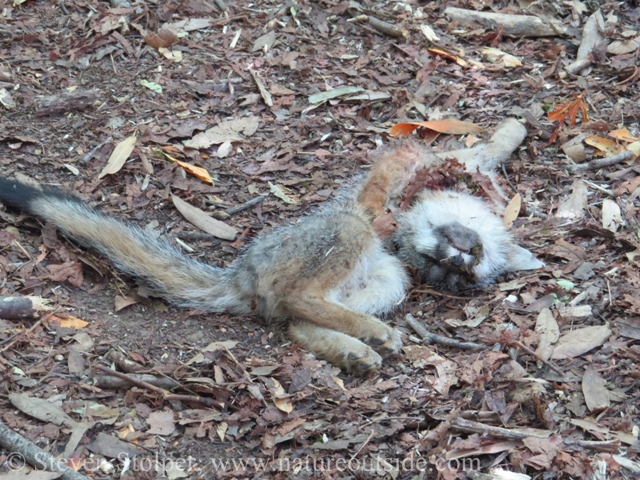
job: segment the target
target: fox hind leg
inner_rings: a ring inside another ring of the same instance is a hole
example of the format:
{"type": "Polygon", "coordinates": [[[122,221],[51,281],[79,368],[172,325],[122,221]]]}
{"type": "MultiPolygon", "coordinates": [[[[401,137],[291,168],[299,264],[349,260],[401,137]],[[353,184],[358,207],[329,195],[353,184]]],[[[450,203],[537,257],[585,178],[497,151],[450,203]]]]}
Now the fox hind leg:
{"type": "Polygon", "coordinates": [[[402,346],[401,333],[374,316],[355,312],[324,299],[324,292],[311,291],[307,290],[292,298],[287,301],[287,309],[292,317],[312,323],[320,327],[337,331],[359,340],[369,345],[381,355],[385,356],[399,352],[402,346]]]}
{"type": "Polygon", "coordinates": [[[308,350],[332,363],[333,365],[343,369],[350,373],[361,376],[365,376],[379,369],[382,364],[382,357],[370,347],[361,341],[344,333],[320,326],[308,321],[291,322],[288,330],[290,338],[299,343],[308,350]]]}

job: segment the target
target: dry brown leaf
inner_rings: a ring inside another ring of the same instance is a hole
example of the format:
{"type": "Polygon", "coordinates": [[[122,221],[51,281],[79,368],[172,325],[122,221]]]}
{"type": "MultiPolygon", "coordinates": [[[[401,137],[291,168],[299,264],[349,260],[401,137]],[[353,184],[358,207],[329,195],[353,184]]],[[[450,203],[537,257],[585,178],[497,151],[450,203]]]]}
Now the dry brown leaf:
{"type": "Polygon", "coordinates": [[[549,359],[554,348],[553,346],[558,340],[560,336],[560,330],[556,320],[549,308],[543,308],[540,312],[536,320],[535,331],[539,333],[540,337],[536,351],[536,352],[544,361],[549,359]]]}
{"type": "Polygon", "coordinates": [[[286,393],[284,389],[278,380],[271,378],[272,382],[273,382],[275,387],[272,391],[274,404],[280,410],[286,413],[290,413],[293,409],[293,405],[290,397],[286,393]]]}
{"type": "Polygon", "coordinates": [[[521,209],[521,204],[522,200],[520,195],[518,192],[510,201],[505,210],[503,216],[503,223],[507,228],[511,228],[514,222],[517,218],[521,209]]]}
{"type": "Polygon", "coordinates": [[[568,196],[561,200],[558,209],[556,213],[556,217],[570,220],[584,217],[588,203],[588,189],[586,184],[580,179],[575,179],[571,187],[572,193],[568,196]]]}
{"type": "Polygon", "coordinates": [[[226,432],[228,428],[228,424],[225,422],[221,422],[218,426],[216,430],[216,432],[222,442],[224,442],[226,432]]]}
{"type": "Polygon", "coordinates": [[[146,420],[150,427],[147,433],[165,436],[170,435],[175,431],[174,413],[167,411],[155,411],[157,412],[152,412],[146,420]]]}
{"type": "Polygon", "coordinates": [[[138,302],[134,297],[130,297],[126,296],[125,297],[117,295],[114,300],[115,306],[115,311],[119,311],[131,305],[138,303],[138,302]]]}
{"type": "Polygon", "coordinates": [[[222,222],[211,217],[200,209],[189,204],[173,194],[172,199],[174,204],[180,213],[192,224],[204,231],[219,238],[226,240],[234,240],[237,233],[236,229],[222,222]]]}
{"type": "Polygon", "coordinates": [[[564,104],[556,105],[552,111],[548,112],[548,119],[553,122],[556,121],[561,125],[563,125],[568,118],[570,127],[576,124],[577,119],[577,115],[580,110],[582,113],[582,122],[586,123],[589,121],[586,102],[583,100],[586,96],[586,91],[581,94],[575,96],[575,100],[564,104]]]}
{"type": "Polygon", "coordinates": [[[144,37],[144,41],[153,48],[157,49],[162,48],[168,48],[174,44],[179,40],[178,36],[175,30],[167,26],[163,26],[157,34],[153,33],[149,33],[144,37]]]}
{"type": "Polygon", "coordinates": [[[627,151],[624,147],[609,139],[597,136],[590,136],[585,138],[584,142],[588,145],[592,146],[597,149],[603,154],[607,156],[615,155],[627,151]]]}
{"type": "Polygon", "coordinates": [[[112,153],[107,163],[98,176],[99,179],[107,175],[117,173],[122,167],[133,151],[137,140],[137,132],[119,143],[112,153]]]}
{"type": "Polygon", "coordinates": [[[79,330],[87,326],[89,323],[78,318],[70,315],[65,318],[52,315],[47,319],[46,323],[51,326],[56,326],[64,328],[71,328],[79,330]]]}
{"type": "Polygon", "coordinates": [[[621,215],[621,210],[618,204],[613,200],[607,198],[603,200],[602,207],[602,223],[604,228],[610,231],[615,233],[621,225],[625,225],[621,215]]]}
{"type": "Polygon", "coordinates": [[[402,137],[410,135],[413,131],[420,127],[429,129],[439,133],[452,134],[456,135],[473,134],[481,133],[484,130],[476,124],[455,119],[449,117],[449,119],[425,121],[421,122],[402,122],[395,125],[389,130],[389,134],[393,136],[398,136],[402,137]]]}
{"type": "Polygon", "coordinates": [[[608,339],[612,332],[608,326],[590,326],[573,330],[561,336],[556,347],[552,353],[551,358],[556,360],[577,357],[603,344],[608,339]]]}
{"type": "Polygon", "coordinates": [[[445,49],[440,47],[432,47],[427,49],[431,53],[435,55],[441,56],[455,62],[459,65],[463,67],[467,66],[468,64],[466,61],[456,54],[445,49]]]}
{"type": "Polygon", "coordinates": [[[589,365],[585,370],[582,381],[582,389],[587,407],[592,411],[596,409],[607,408],[610,406],[610,397],[609,392],[606,388],[606,382],[593,366],[589,365]]]}
{"type": "Polygon", "coordinates": [[[49,278],[56,282],[64,282],[65,280],[77,287],[81,287],[84,282],[83,278],[82,265],[78,262],[71,261],[56,265],[49,265],[45,268],[50,272],[49,278]]]}
{"type": "Polygon", "coordinates": [[[191,139],[183,142],[186,148],[203,149],[215,144],[221,144],[227,141],[233,142],[242,141],[248,136],[252,135],[256,132],[259,125],[259,118],[255,116],[250,116],[222,122],[218,125],[196,135],[191,139]]]}
{"type": "Polygon", "coordinates": [[[176,163],[182,167],[186,172],[204,181],[213,185],[214,184],[213,180],[207,170],[201,167],[195,166],[186,162],[181,161],[171,156],[164,152],[161,153],[169,160],[176,163]]]}
{"type": "Polygon", "coordinates": [[[614,130],[608,133],[608,136],[618,140],[631,143],[640,140],[640,138],[634,137],[636,136],[631,135],[627,128],[620,129],[614,130]]]}

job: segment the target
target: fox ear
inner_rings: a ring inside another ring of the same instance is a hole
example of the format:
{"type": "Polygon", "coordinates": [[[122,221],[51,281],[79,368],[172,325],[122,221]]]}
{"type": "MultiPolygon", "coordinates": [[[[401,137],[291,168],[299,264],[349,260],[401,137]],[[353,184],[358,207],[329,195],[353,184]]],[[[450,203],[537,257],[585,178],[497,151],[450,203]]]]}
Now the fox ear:
{"type": "Polygon", "coordinates": [[[545,264],[536,258],[534,256],[529,250],[519,246],[514,246],[509,256],[509,264],[507,267],[508,271],[531,270],[542,268],[545,264]]]}

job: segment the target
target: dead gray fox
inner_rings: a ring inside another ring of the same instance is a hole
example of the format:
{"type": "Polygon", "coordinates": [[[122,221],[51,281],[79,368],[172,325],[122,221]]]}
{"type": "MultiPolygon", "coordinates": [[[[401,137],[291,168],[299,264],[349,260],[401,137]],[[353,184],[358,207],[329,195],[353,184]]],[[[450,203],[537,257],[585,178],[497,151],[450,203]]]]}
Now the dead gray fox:
{"type": "Polygon", "coordinates": [[[87,206],[75,197],[50,187],[34,185],[12,179],[0,179],[0,198],[54,224],[66,234],[106,255],[124,272],[142,278],[173,304],[215,312],[248,313],[254,310],[267,320],[287,321],[289,337],[331,363],[355,374],[367,374],[381,367],[382,357],[399,352],[402,345],[400,333],[377,318],[395,309],[403,300],[410,281],[403,262],[417,267],[424,281],[439,287],[459,289],[492,282],[506,271],[536,268],[543,265],[517,244],[500,219],[500,199],[487,201],[460,190],[460,173],[486,176],[495,187],[494,193],[501,194],[492,171],[500,158],[508,158],[515,146],[501,152],[501,135],[515,130],[521,137],[519,141],[506,143],[519,145],[527,131],[516,120],[507,120],[498,129],[489,143],[459,162],[446,161],[412,141],[402,141],[373,153],[378,160],[367,176],[329,205],[289,226],[282,226],[255,239],[230,267],[220,268],[193,260],[161,239],[156,239],[138,227],[103,214],[87,206]],[[447,170],[460,170],[454,175],[447,175],[447,170]]]}

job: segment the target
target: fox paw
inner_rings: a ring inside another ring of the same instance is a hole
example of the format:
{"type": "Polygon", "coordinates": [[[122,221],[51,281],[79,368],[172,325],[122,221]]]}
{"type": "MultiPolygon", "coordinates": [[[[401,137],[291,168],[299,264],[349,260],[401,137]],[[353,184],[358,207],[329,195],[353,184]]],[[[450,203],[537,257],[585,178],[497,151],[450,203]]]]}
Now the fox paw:
{"type": "Polygon", "coordinates": [[[380,333],[379,335],[372,336],[363,340],[363,341],[369,345],[384,357],[398,353],[402,346],[401,333],[397,330],[385,325],[385,331],[380,333]]]}
{"type": "Polygon", "coordinates": [[[368,376],[381,368],[382,362],[382,357],[372,349],[368,347],[359,352],[350,352],[345,359],[345,367],[348,372],[354,375],[361,376],[368,376]]]}

